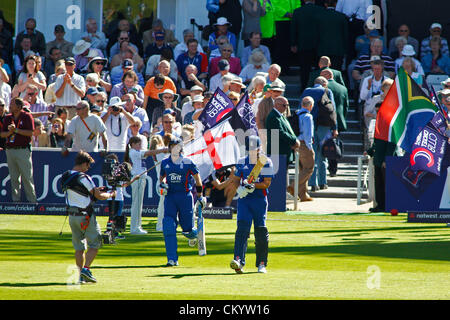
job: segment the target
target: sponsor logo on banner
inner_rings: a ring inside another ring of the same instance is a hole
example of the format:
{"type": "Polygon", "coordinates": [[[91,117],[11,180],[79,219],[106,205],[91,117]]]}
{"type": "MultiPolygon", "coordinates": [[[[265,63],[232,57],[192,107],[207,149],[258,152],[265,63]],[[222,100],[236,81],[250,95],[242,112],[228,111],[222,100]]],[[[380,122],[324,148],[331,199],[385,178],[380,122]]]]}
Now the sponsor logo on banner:
{"type": "Polygon", "coordinates": [[[232,219],[232,217],[233,217],[231,208],[212,207],[210,208],[206,208],[202,209],[202,213],[204,217],[204,218],[213,219],[232,219]]]}
{"type": "Polygon", "coordinates": [[[429,127],[425,127],[417,137],[411,152],[410,159],[411,169],[415,171],[419,171],[421,170],[428,171],[437,175],[440,175],[441,167],[447,141],[442,135],[435,130],[429,127]]]}
{"type": "Polygon", "coordinates": [[[36,206],[35,204],[25,203],[3,203],[1,204],[0,205],[0,213],[9,214],[35,214],[36,212],[36,206]]]}
{"type": "Polygon", "coordinates": [[[442,212],[437,212],[427,211],[419,212],[413,211],[415,212],[408,212],[408,222],[427,223],[450,223],[450,211],[442,212]]]}

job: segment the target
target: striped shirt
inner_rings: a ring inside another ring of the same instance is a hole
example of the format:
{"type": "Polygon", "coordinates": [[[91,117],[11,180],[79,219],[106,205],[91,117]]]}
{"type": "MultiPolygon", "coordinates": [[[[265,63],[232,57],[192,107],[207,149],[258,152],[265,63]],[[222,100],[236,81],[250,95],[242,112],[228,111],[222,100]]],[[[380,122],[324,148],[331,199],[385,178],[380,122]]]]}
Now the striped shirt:
{"type": "MultiPolygon", "coordinates": [[[[30,104],[30,110],[32,113],[39,112],[45,112],[49,111],[48,106],[46,102],[38,98],[34,104],[30,104]]],[[[41,116],[37,118],[40,119],[43,124],[44,128],[45,127],[47,126],[48,116],[41,116]]]]}
{"type": "MultiPolygon", "coordinates": [[[[357,61],[354,70],[355,70],[359,71],[362,75],[365,71],[371,70],[371,66],[370,61],[371,56],[369,55],[361,55],[357,61]]],[[[384,70],[387,72],[395,72],[395,63],[391,57],[387,55],[381,55],[380,57],[384,62],[384,70]]]]}
{"type": "MultiPolygon", "coordinates": [[[[78,104],[82,99],[71,87],[71,86],[67,84],[64,88],[63,95],[59,98],[57,97],[55,105],[58,106],[74,106],[78,104]]],[[[72,81],[75,86],[81,90],[86,91],[86,87],[84,78],[78,74],[74,73],[72,77],[72,81]]],[[[64,73],[56,78],[54,89],[55,93],[60,89],[64,81],[64,73]]]]}

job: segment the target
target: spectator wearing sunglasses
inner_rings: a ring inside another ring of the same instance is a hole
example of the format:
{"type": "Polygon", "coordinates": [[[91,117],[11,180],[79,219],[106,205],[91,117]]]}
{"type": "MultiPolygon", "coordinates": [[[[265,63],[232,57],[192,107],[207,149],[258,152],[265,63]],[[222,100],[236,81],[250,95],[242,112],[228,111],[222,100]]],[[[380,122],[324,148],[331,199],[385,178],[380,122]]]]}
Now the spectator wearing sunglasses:
{"type": "MultiPolygon", "coordinates": [[[[398,36],[401,37],[399,36],[406,38],[407,42],[407,44],[409,44],[413,46],[415,52],[418,53],[420,48],[419,47],[419,41],[416,39],[410,36],[410,30],[408,25],[404,24],[402,24],[398,29],[398,36]]],[[[395,43],[396,39],[396,37],[394,37],[390,40],[389,45],[389,53],[388,55],[392,57],[400,57],[401,55],[395,43]]]]}
{"type": "Polygon", "coordinates": [[[110,52],[110,57],[114,57],[115,55],[120,53],[120,49],[121,43],[125,41],[129,42],[129,46],[133,47],[135,50],[135,52],[139,52],[139,50],[137,46],[130,42],[130,40],[129,33],[126,31],[121,31],[117,39],[117,42],[111,47],[110,52]]]}
{"type": "Polygon", "coordinates": [[[99,56],[98,56],[96,57],[95,57],[89,62],[87,70],[88,73],[94,73],[98,75],[99,81],[98,85],[102,87],[107,91],[105,92],[110,92],[112,88],[110,72],[106,69],[107,61],[107,59],[99,56]]]}
{"type": "Polygon", "coordinates": [[[22,39],[25,37],[29,37],[31,40],[31,50],[35,52],[39,53],[40,56],[45,56],[46,50],[46,43],[44,35],[40,31],[36,30],[36,20],[32,18],[28,18],[25,23],[25,30],[21,31],[16,37],[15,42],[15,51],[18,52],[22,50],[21,45],[22,39]]]}
{"type": "Polygon", "coordinates": [[[221,56],[219,57],[213,58],[210,63],[209,69],[209,73],[210,77],[214,76],[215,74],[219,73],[219,69],[218,65],[219,61],[224,59],[228,61],[230,65],[230,72],[237,75],[241,73],[241,66],[240,59],[236,57],[232,57],[233,50],[233,46],[229,43],[226,43],[220,47],[221,56]]]}

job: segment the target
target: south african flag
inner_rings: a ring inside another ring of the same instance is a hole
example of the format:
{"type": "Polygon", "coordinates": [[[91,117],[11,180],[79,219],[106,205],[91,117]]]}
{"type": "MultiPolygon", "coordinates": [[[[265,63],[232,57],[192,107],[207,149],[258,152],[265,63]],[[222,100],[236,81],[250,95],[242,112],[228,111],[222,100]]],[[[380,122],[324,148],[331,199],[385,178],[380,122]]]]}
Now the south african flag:
{"type": "Polygon", "coordinates": [[[425,93],[420,87],[406,72],[403,68],[399,68],[398,73],[379,110],[376,121],[375,136],[376,139],[392,142],[396,144],[407,152],[410,152],[416,138],[420,132],[434,116],[438,109],[430,100],[425,93]]]}

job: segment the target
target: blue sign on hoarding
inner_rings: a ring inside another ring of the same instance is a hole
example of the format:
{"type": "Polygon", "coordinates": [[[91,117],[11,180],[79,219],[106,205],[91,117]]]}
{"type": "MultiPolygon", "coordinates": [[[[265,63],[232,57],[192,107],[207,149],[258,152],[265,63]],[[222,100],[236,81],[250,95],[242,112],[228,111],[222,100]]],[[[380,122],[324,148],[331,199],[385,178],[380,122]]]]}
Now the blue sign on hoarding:
{"type": "MultiPolygon", "coordinates": [[[[9,172],[6,159],[6,155],[4,151],[0,151],[0,213],[35,214],[43,214],[54,215],[65,214],[64,210],[65,202],[64,195],[61,189],[60,179],[64,172],[73,168],[76,152],[70,152],[67,157],[63,157],[59,151],[37,151],[33,150],[32,154],[33,164],[33,172],[34,182],[38,204],[36,205],[25,203],[12,203],[9,172]]],[[[281,197],[279,196],[280,190],[286,190],[286,167],[285,162],[280,157],[278,170],[269,189],[269,211],[286,211],[286,203],[285,194],[281,197]]],[[[144,194],[144,199],[143,216],[157,216],[157,208],[159,201],[159,196],[156,189],[157,175],[155,170],[150,170],[147,175],[147,182],[144,194]]],[[[103,159],[99,153],[90,153],[95,161],[88,172],[97,186],[104,186],[105,182],[102,176],[102,169],[103,159]]],[[[124,191],[124,212],[129,214],[129,208],[131,204],[131,187],[127,187],[124,191]]],[[[96,204],[97,215],[107,215],[107,201],[98,201],[96,204]]],[[[153,157],[147,157],[146,162],[147,169],[154,165],[153,157]]],[[[124,160],[123,159],[124,152],[117,152],[120,161],[124,160]]],[[[25,200],[24,193],[21,198],[25,200]]]]}

